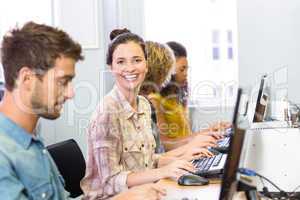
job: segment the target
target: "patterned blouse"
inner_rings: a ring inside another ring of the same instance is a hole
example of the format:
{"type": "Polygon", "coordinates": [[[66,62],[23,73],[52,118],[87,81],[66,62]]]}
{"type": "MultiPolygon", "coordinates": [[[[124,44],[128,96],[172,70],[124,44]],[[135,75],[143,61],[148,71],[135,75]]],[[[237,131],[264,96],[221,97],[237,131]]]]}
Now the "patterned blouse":
{"type": "Polygon", "coordinates": [[[138,104],[137,113],[131,106],[116,86],[115,86],[109,94],[105,96],[92,117],[87,131],[88,137],[88,153],[86,174],[81,183],[81,188],[84,190],[84,199],[107,199],[123,191],[128,189],[127,182],[127,177],[129,173],[145,170],[147,168],[154,168],[157,164],[159,156],[154,153],[156,146],[151,127],[151,111],[149,103],[144,97],[138,95],[138,104]]]}

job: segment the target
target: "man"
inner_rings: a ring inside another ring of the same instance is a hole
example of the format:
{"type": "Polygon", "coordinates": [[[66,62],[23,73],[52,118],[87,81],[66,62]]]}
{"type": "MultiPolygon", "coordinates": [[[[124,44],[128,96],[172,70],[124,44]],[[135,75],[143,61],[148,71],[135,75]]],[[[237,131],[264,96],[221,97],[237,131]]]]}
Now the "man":
{"type": "MultiPolygon", "coordinates": [[[[0,193],[1,199],[9,200],[14,199],[18,200],[23,199],[51,199],[56,200],[67,199],[68,195],[63,186],[63,181],[54,163],[46,149],[40,137],[35,132],[35,128],[39,117],[50,119],[55,119],[59,117],[63,105],[65,101],[73,97],[74,93],[71,81],[75,75],[75,66],[76,62],[83,59],[81,46],[75,42],[64,32],[55,28],[30,22],[19,29],[16,28],[3,38],[1,57],[4,72],[5,82],[5,92],[0,107],[0,193]]],[[[157,185],[146,185],[139,188],[132,189],[116,197],[116,199],[158,199],[163,192],[157,185]]]]}

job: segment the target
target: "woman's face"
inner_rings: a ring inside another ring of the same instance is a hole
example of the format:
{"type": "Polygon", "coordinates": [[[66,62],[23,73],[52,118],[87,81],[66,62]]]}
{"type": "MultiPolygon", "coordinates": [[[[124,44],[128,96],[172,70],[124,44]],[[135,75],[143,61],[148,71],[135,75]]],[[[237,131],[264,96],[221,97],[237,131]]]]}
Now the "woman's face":
{"type": "Polygon", "coordinates": [[[188,62],[186,57],[180,57],[176,59],[176,66],[175,75],[175,79],[178,84],[183,85],[187,83],[188,69],[188,62]]]}
{"type": "Polygon", "coordinates": [[[144,80],[147,72],[147,67],[144,53],[140,45],[132,41],[127,43],[121,44],[117,46],[113,53],[112,59],[112,63],[111,68],[115,76],[117,85],[123,90],[130,91],[138,89],[144,80]]]}

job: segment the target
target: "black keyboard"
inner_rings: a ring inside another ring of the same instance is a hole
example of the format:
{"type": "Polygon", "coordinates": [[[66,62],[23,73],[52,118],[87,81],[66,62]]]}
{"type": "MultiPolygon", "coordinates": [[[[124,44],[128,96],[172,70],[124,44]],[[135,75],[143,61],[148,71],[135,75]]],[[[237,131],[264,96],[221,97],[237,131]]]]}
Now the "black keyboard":
{"type": "Polygon", "coordinates": [[[230,137],[224,137],[224,138],[218,141],[217,142],[217,146],[222,147],[229,147],[230,139],[230,137]]]}
{"type": "MultiPolygon", "coordinates": [[[[200,174],[209,171],[212,165],[213,166],[218,166],[221,160],[224,155],[223,153],[218,153],[215,151],[211,151],[216,155],[208,158],[202,158],[195,160],[192,161],[192,163],[196,169],[196,174],[200,174]]],[[[232,128],[228,128],[225,132],[226,137],[225,137],[217,142],[217,146],[220,147],[229,147],[230,139],[231,138],[230,136],[232,133],[232,128]]],[[[213,150],[213,149],[214,148],[210,149],[213,150]]]]}
{"type": "Polygon", "coordinates": [[[224,136],[226,137],[230,137],[233,133],[234,134],[233,128],[228,128],[226,129],[225,130],[224,136]]]}
{"type": "Polygon", "coordinates": [[[218,166],[222,158],[223,154],[219,154],[217,155],[216,155],[212,157],[206,158],[202,158],[195,160],[192,162],[194,166],[196,169],[196,175],[199,172],[204,172],[209,170],[211,166],[218,166]]]}

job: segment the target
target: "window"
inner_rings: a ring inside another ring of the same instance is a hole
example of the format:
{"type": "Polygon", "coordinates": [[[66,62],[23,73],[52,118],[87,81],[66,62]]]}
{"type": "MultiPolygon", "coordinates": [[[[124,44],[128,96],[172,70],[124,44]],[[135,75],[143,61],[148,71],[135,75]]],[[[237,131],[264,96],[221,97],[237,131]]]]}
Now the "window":
{"type": "Polygon", "coordinates": [[[215,60],[219,60],[220,58],[220,41],[219,37],[220,33],[218,30],[213,30],[212,33],[212,59],[215,60]]]}
{"type": "MultiPolygon", "coordinates": [[[[52,23],[52,7],[53,0],[28,0],[24,1],[14,0],[4,0],[1,2],[0,11],[0,41],[2,44],[2,39],[6,32],[15,27],[16,25],[21,26],[25,23],[29,21],[34,21],[38,23],[43,23],[51,25],[52,23]]],[[[2,67],[0,63],[0,82],[3,82],[2,67]]]]}
{"type": "Polygon", "coordinates": [[[176,41],[181,43],[187,48],[189,64],[189,80],[190,98],[192,101],[205,100],[208,102],[215,102],[215,99],[225,101],[230,96],[232,104],[234,101],[234,97],[232,97],[233,89],[237,86],[238,76],[237,45],[237,21],[236,0],[203,0],[199,1],[191,0],[145,0],[145,36],[146,40],[152,40],[164,43],[170,41],[176,41]]]}
{"type": "Polygon", "coordinates": [[[227,33],[227,40],[228,44],[227,53],[227,58],[230,60],[234,59],[233,58],[233,47],[232,34],[232,30],[228,30],[227,33]]]}

